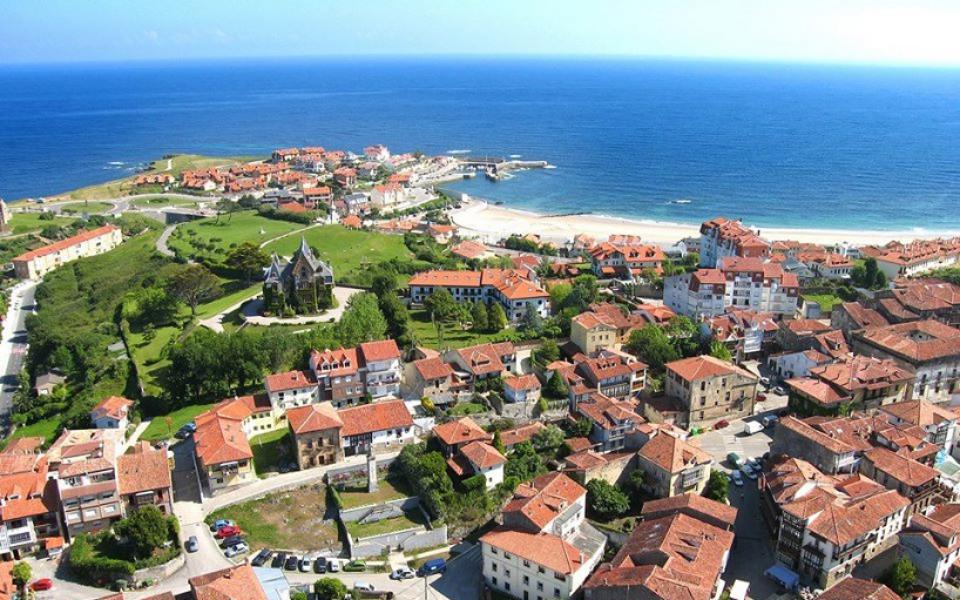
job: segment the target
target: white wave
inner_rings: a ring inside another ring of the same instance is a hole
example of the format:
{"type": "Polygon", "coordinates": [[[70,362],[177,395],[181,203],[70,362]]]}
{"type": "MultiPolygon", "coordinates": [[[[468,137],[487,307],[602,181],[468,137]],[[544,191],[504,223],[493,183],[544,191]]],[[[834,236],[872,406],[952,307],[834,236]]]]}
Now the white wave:
{"type": "Polygon", "coordinates": [[[122,165],[127,164],[123,161],[112,161],[107,163],[110,165],[122,165]]]}
{"type": "Polygon", "coordinates": [[[469,149],[454,149],[446,151],[446,154],[456,155],[457,154],[468,154],[472,151],[469,149]]]}
{"type": "Polygon", "coordinates": [[[517,159],[515,158],[520,158],[523,156],[520,154],[510,154],[509,157],[510,158],[517,159]]]}

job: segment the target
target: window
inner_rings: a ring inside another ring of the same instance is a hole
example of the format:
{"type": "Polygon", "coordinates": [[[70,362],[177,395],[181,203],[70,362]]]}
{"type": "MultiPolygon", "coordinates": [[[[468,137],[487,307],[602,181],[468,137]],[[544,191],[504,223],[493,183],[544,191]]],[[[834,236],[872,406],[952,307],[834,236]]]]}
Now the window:
{"type": "Polygon", "coordinates": [[[511,586],[509,582],[505,582],[504,585],[505,589],[509,591],[511,588],[511,586]]]}
{"type": "Polygon", "coordinates": [[[497,577],[492,577],[492,579],[491,580],[493,585],[497,585],[498,583],[497,577]]]}
{"type": "Polygon", "coordinates": [[[523,560],[523,566],[529,568],[530,566],[530,562],[527,560],[523,560]]]}
{"type": "Polygon", "coordinates": [[[496,548],[490,548],[491,554],[496,555],[498,554],[498,552],[496,548]]]}
{"type": "Polygon", "coordinates": [[[498,566],[496,563],[492,563],[491,569],[493,572],[497,572],[498,570],[498,566]]]}
{"type": "Polygon", "coordinates": [[[537,582],[536,587],[537,591],[543,591],[543,583],[541,582],[537,582]]]}
{"type": "Polygon", "coordinates": [[[511,572],[509,569],[505,569],[504,571],[504,575],[507,577],[509,577],[511,576],[511,572]]]}
{"type": "Polygon", "coordinates": [[[523,582],[525,585],[529,585],[529,577],[526,575],[524,575],[523,578],[523,582]]]}

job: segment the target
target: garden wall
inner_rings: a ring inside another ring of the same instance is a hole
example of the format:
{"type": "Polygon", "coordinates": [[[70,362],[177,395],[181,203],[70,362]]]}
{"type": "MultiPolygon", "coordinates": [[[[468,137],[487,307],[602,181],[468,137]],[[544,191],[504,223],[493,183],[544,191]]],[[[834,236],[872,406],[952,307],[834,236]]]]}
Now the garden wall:
{"type": "Polygon", "coordinates": [[[407,497],[384,502],[378,504],[374,504],[348,509],[344,509],[340,510],[340,518],[344,523],[357,521],[363,518],[375,508],[379,506],[393,506],[398,508],[402,511],[420,510],[418,497],[407,497]]]}
{"type": "Polygon", "coordinates": [[[385,551],[392,551],[397,549],[408,550],[413,550],[445,545],[447,541],[447,527],[444,525],[436,529],[426,530],[423,526],[413,529],[360,539],[347,545],[352,558],[366,558],[380,555],[385,551]]]}
{"type": "Polygon", "coordinates": [[[133,576],[133,581],[137,584],[147,581],[160,581],[169,577],[184,566],[186,558],[185,553],[181,552],[178,556],[164,564],[149,568],[137,570],[133,576]]]}

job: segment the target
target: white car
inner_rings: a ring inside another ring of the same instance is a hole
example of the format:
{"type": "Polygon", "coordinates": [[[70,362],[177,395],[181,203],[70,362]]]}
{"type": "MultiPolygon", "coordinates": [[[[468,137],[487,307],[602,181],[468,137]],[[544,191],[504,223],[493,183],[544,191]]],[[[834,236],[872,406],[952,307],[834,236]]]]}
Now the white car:
{"type": "Polygon", "coordinates": [[[731,472],[731,479],[736,486],[741,487],[744,485],[743,477],[739,470],[735,470],[731,472]]]}
{"type": "Polygon", "coordinates": [[[396,580],[412,579],[416,576],[415,572],[411,569],[407,567],[400,567],[391,572],[390,577],[391,579],[396,580]]]}
{"type": "Polygon", "coordinates": [[[371,592],[375,591],[375,586],[371,583],[360,581],[356,581],[354,584],[354,589],[371,592]]]}
{"type": "Polygon", "coordinates": [[[242,542],[230,547],[225,550],[224,555],[229,558],[248,552],[249,552],[249,548],[246,543],[242,542]]]}

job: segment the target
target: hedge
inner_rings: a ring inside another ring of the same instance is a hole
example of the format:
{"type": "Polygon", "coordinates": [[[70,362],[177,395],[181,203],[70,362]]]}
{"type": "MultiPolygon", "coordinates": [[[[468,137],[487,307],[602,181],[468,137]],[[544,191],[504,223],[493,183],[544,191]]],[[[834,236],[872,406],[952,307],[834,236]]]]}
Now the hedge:
{"type": "Polygon", "coordinates": [[[95,584],[106,578],[113,579],[123,575],[132,576],[135,571],[135,565],[128,561],[108,558],[95,555],[91,543],[86,534],[79,534],[72,543],[69,554],[69,565],[72,573],[80,579],[87,582],[95,584]]]}
{"type": "Polygon", "coordinates": [[[338,510],[342,510],[343,506],[343,503],[339,493],[333,485],[328,485],[327,488],[331,501],[338,510]]]}

